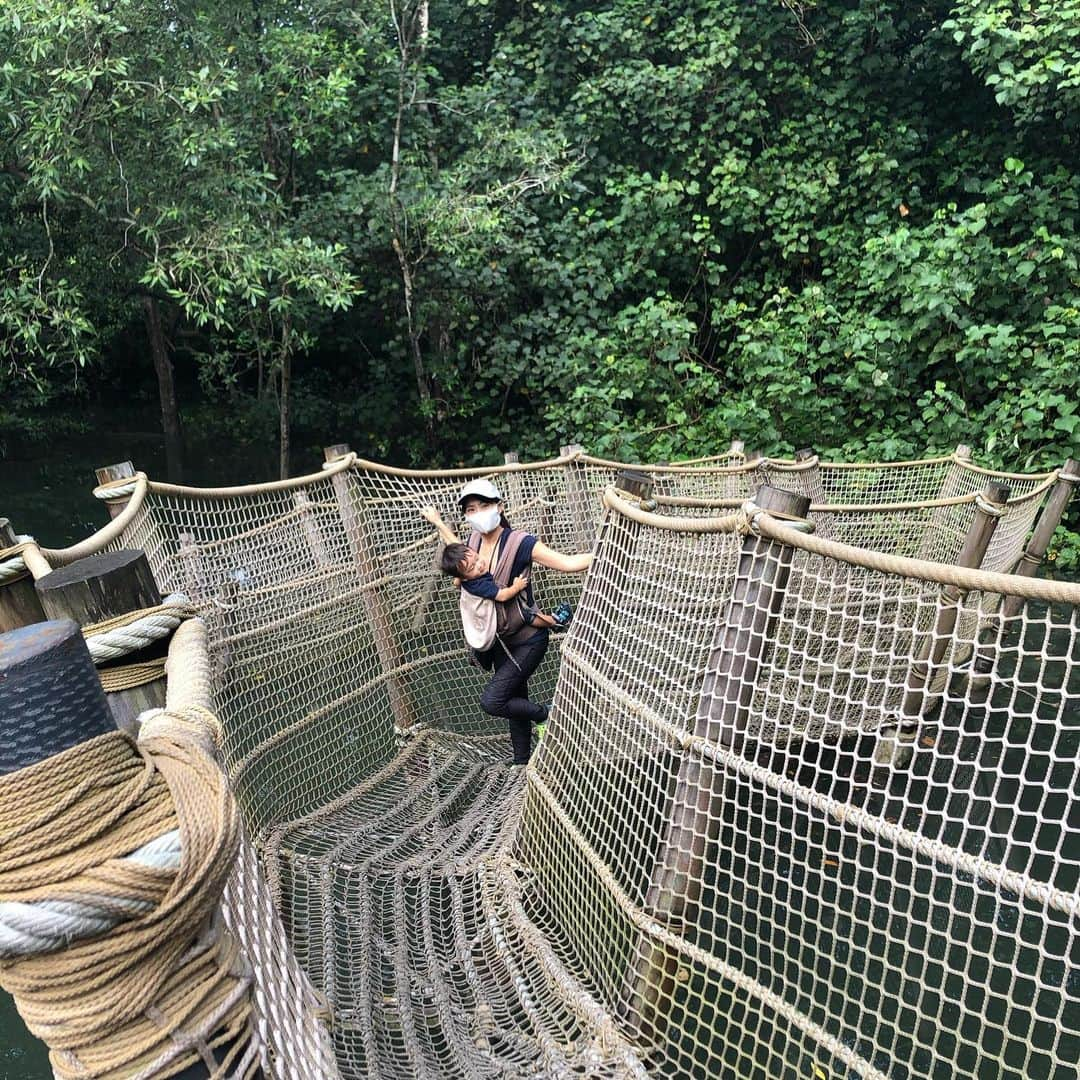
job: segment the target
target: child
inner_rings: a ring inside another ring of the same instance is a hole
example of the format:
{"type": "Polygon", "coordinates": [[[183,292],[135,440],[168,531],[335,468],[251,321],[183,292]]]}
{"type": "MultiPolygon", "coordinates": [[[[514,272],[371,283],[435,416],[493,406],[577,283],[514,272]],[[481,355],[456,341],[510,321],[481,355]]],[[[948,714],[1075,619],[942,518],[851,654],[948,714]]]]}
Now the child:
{"type": "MultiPolygon", "coordinates": [[[[441,560],[441,570],[455,578],[466,593],[483,600],[505,603],[514,599],[527,588],[528,579],[526,574],[518,575],[508,587],[500,587],[477,552],[464,544],[455,542],[445,546],[441,560]]],[[[526,623],[533,626],[562,629],[570,622],[571,610],[568,604],[562,602],[552,615],[522,606],[522,610],[526,623]]]]}

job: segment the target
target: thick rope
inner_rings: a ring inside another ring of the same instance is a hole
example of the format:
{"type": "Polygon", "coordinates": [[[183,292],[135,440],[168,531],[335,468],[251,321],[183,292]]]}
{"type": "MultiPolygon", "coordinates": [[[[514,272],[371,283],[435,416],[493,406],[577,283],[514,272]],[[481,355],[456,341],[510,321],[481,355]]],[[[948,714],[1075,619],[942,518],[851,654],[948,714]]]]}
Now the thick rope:
{"type": "Polygon", "coordinates": [[[171,634],[182,621],[195,615],[198,609],[189,603],[186,596],[177,592],[167,597],[160,605],[131,612],[83,627],[82,632],[95,665],[131,654],[171,634]]]}
{"type": "Polygon", "coordinates": [[[32,905],[43,901],[95,905],[112,898],[117,913],[127,916],[108,935],[75,942],[66,949],[0,963],[0,983],[14,995],[30,1030],[50,1045],[53,1071],[60,1080],[93,1077],[168,1076],[207,1056],[211,1035],[217,1042],[242,1034],[248,1023],[247,981],[234,941],[210,921],[239,843],[239,821],[236,804],[217,764],[206,749],[210,741],[202,714],[161,715],[145,726],[138,745],[121,733],[108,734],[0,779],[0,902],[32,905]],[[132,855],[174,829],[179,833],[181,858],[175,871],[143,862],[132,855]],[[147,912],[132,911],[133,904],[152,904],[147,912]]]}
{"type": "Polygon", "coordinates": [[[33,537],[28,535],[19,535],[17,544],[0,550],[0,586],[21,578],[29,574],[37,579],[50,572],[51,568],[33,537]]]}
{"type": "Polygon", "coordinates": [[[104,484],[94,488],[92,492],[93,497],[103,501],[109,501],[129,497],[134,494],[137,487],[137,479],[133,476],[131,479],[118,484],[104,484]]]}
{"type": "MultiPolygon", "coordinates": [[[[874,571],[917,579],[931,583],[954,585],[964,590],[1016,596],[1056,603],[1080,604],[1080,585],[1031,577],[964,568],[948,564],[880,553],[810,535],[791,529],[788,524],[774,520],[767,513],[758,518],[756,531],[771,539],[781,540],[802,550],[874,571]]],[[[604,506],[640,524],[667,531],[698,534],[746,532],[750,528],[748,516],[743,512],[723,517],[689,519],[647,512],[628,502],[612,487],[603,496],[604,506]]]]}
{"type": "Polygon", "coordinates": [[[165,676],[166,666],[165,657],[158,659],[115,667],[100,669],[98,673],[103,689],[108,693],[115,693],[139,687],[161,679],[165,676]]]}
{"type": "Polygon", "coordinates": [[[133,494],[124,509],[110,523],[87,538],[67,548],[56,549],[42,548],[41,553],[53,568],[66,565],[79,559],[103,551],[123,536],[126,530],[142,510],[149,484],[145,474],[140,472],[135,475],[135,486],[133,494]]]}
{"type": "MultiPolygon", "coordinates": [[[[153,905],[153,899],[142,895],[120,895],[86,893],[77,899],[57,900],[48,899],[31,902],[0,901],[0,960],[47,953],[65,947],[74,941],[104,933],[126,919],[149,910],[153,905]]],[[[124,861],[175,874],[180,864],[181,851],[179,829],[173,829],[124,857],[124,861]]]]}
{"type": "Polygon", "coordinates": [[[24,576],[29,572],[22,550],[34,542],[32,536],[21,534],[17,538],[16,544],[0,550],[0,585],[16,580],[24,576]]]}

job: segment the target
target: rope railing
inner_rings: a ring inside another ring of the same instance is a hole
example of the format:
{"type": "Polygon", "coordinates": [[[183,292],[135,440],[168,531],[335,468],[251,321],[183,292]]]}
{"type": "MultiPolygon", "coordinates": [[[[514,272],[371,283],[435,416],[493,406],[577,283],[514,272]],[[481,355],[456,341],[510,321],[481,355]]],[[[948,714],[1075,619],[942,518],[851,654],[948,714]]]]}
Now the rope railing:
{"type": "MultiPolygon", "coordinates": [[[[271,885],[227,906],[234,934],[257,952],[282,934],[314,983],[291,1012],[267,962],[251,1023],[326,1053],[310,1022],[318,992],[343,1076],[514,1074],[632,1076],[848,1074],[880,1080],[898,1070],[977,1078],[1014,1061],[1034,1075],[1066,1064],[1069,994],[1035,1012],[1033,995],[1058,985],[1054,962],[1075,947],[1071,838],[1061,797],[1076,773],[1052,716],[1073,709],[1080,686],[1074,642],[1080,585],[992,571],[1020,559],[1036,509],[1070,470],[1027,476],[979,470],[961,453],[915,462],[835,466],[804,450],[791,463],[765,460],[642,466],[629,494],[610,486],[622,465],[572,447],[550,461],[428,472],[375,464],[335,447],[325,471],[283,483],[202,489],[135,480],[122,529],[103,530],[108,545],[140,540],[161,582],[198,585],[172,645],[199,638],[195,669],[170,661],[166,708],[142,723],[148,739],[177,725],[211,757],[217,746],[271,885]],[[460,482],[495,476],[513,520],[561,551],[581,550],[597,532],[585,587],[537,569],[538,595],[577,605],[569,633],[529,680],[532,701],[552,701],[551,723],[526,772],[506,771],[503,722],[478,709],[484,675],[468,666],[454,592],[431,564],[437,538],[417,509],[433,502],[455,523],[460,482]],[[931,964],[963,947],[989,966],[988,1012],[964,1006],[962,959],[938,975],[931,964]],[[1016,969],[1036,990],[1001,982],[998,957],[1019,911],[1027,921],[1016,969]],[[939,1033],[940,994],[960,1002],[956,1024],[976,1032],[970,1049],[958,1050],[939,1033]],[[905,1003],[903,1023],[874,996],[877,986],[905,1003]],[[982,1039],[978,1032],[1026,1028],[1028,1041],[982,1039]],[[983,531],[979,554],[968,553],[964,536],[975,518],[983,531]],[[749,498],[755,480],[776,484],[763,507],[749,498]],[[269,930],[272,892],[287,926],[269,930]],[[821,486],[832,468],[856,481],[821,486]],[[970,555],[971,569],[941,560],[970,555]]],[[[0,945],[25,929],[0,894],[0,945]]],[[[108,484],[103,498],[128,498],[127,485],[108,484]]]]}

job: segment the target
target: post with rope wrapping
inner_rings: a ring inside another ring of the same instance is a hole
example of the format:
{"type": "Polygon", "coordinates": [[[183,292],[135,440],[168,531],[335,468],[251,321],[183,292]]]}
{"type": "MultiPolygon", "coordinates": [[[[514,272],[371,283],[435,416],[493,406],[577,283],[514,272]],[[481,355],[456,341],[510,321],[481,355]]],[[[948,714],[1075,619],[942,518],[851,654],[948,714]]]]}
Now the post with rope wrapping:
{"type": "MultiPolygon", "coordinates": [[[[402,731],[410,729],[416,721],[415,709],[407,689],[397,671],[404,666],[404,659],[382,596],[372,584],[380,577],[368,534],[363,506],[354,496],[347,472],[337,472],[331,477],[345,533],[360,575],[363,605],[372,633],[380,664],[387,676],[386,686],[395,725],[402,731]]],[[[324,448],[324,456],[327,464],[337,461],[351,452],[348,444],[338,444],[324,448]]]]}
{"type": "MultiPolygon", "coordinates": [[[[1061,521],[1075,488],[1080,482],[1080,461],[1069,457],[1059,471],[1057,479],[1045,503],[1026,548],[1013,572],[1018,575],[1029,577],[1035,576],[1045,556],[1054,533],[1061,521]]],[[[1014,618],[1023,607],[1023,598],[1017,594],[1005,598],[1001,612],[1003,618],[1014,618]]]]}
{"type": "MultiPolygon", "coordinates": [[[[874,786],[882,788],[889,784],[889,770],[906,767],[911,758],[920,723],[944,691],[944,686],[934,689],[934,683],[950,645],[966,593],[954,585],[946,585],[941,590],[939,607],[933,628],[921,645],[910,671],[896,726],[881,727],[874,755],[874,786]]],[[[1003,484],[992,482],[986,485],[975,501],[975,513],[955,565],[966,568],[979,568],[1001,517],[1006,513],[1010,489],[1003,484]]]]}
{"type": "Polygon", "coordinates": [[[124,509],[134,491],[134,482],[136,471],[131,461],[125,461],[113,465],[97,468],[94,472],[99,485],[94,489],[94,496],[104,501],[111,519],[115,519],[124,509]]]}
{"type": "MultiPolygon", "coordinates": [[[[516,470],[508,470],[501,475],[500,480],[503,497],[509,516],[515,523],[519,520],[522,506],[525,500],[521,473],[516,470]]],[[[520,454],[514,451],[504,453],[504,465],[511,466],[520,464],[520,454]]]]}
{"type": "MultiPolygon", "coordinates": [[[[795,451],[794,462],[803,468],[795,474],[801,492],[809,498],[811,505],[822,506],[828,502],[822,480],[820,465],[820,457],[812,447],[805,447],[795,451]]],[[[833,515],[829,513],[817,513],[815,517],[815,534],[826,539],[836,539],[833,527],[833,515]]]]}
{"type": "MultiPolygon", "coordinates": [[[[711,748],[741,754],[758,671],[780,611],[795,549],[751,532],[744,536],[730,601],[714,635],[692,736],[711,748]]],[[[681,763],[672,787],[658,851],[644,905],[645,914],[662,929],[681,934],[697,921],[707,860],[718,838],[727,781],[724,766],[697,747],[683,746],[681,763]]],[[[673,1004],[677,985],[682,979],[679,954],[643,931],[624,986],[623,1013],[649,1042],[662,1037],[663,1012],[673,1004]]],[[[808,528],[809,498],[762,484],[748,507],[797,528],[808,528]]]]}
{"type": "MultiPolygon", "coordinates": [[[[93,555],[57,569],[36,583],[37,594],[46,616],[51,619],[70,619],[91,632],[99,625],[123,618],[132,619],[134,613],[162,607],[162,598],[143,552],[132,550],[122,550],[93,555]]],[[[133,625],[127,640],[101,650],[98,660],[102,682],[109,692],[108,702],[118,728],[134,735],[138,715],[148,709],[162,707],[165,702],[164,665],[170,628],[155,636],[140,633],[133,625]]]]}
{"type": "Polygon", "coordinates": [[[32,575],[24,560],[19,557],[20,537],[16,534],[7,518],[0,518],[0,633],[42,621],[45,617],[36,593],[32,575]]]}
{"type": "Polygon", "coordinates": [[[0,635],[0,838],[5,856],[0,869],[0,984],[13,995],[29,1030],[48,1045],[54,1075],[62,1080],[86,1076],[171,1076],[191,1080],[223,1075],[250,1078],[260,1075],[258,1042],[251,1037],[249,984],[232,941],[211,919],[234,856],[239,820],[224,778],[205,753],[163,724],[141,745],[115,728],[98,676],[78,625],[56,619],[0,635]]]}

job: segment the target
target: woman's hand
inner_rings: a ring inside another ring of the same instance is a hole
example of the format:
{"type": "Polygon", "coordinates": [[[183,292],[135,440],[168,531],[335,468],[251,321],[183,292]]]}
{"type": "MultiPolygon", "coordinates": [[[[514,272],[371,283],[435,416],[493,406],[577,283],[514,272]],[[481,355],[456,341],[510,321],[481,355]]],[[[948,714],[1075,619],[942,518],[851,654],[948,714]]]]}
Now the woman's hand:
{"type": "Polygon", "coordinates": [[[428,505],[421,508],[419,512],[422,517],[435,527],[443,544],[449,544],[459,542],[459,538],[442,519],[440,513],[434,505],[428,505]]]}
{"type": "Polygon", "coordinates": [[[528,576],[524,574],[516,576],[511,584],[515,595],[520,593],[528,586],[528,576]]]}

